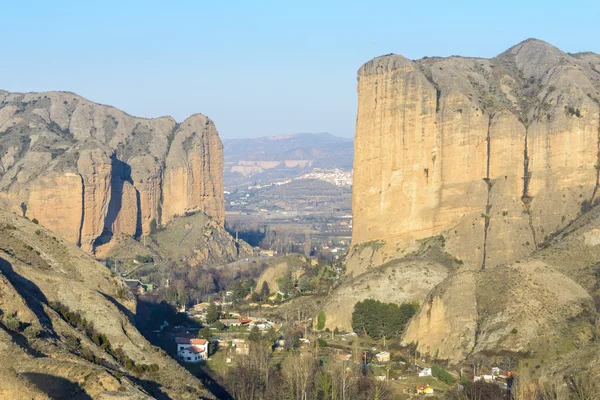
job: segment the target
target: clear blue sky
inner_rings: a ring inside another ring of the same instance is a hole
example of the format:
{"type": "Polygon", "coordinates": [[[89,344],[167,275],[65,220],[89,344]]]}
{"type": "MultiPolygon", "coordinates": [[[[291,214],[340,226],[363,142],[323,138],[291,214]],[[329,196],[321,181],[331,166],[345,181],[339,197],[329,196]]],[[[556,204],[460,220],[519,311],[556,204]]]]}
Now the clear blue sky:
{"type": "Polygon", "coordinates": [[[446,1],[413,2],[389,1],[191,1],[111,1],[2,1],[0,27],[3,55],[0,65],[0,88],[13,91],[69,90],[97,102],[114,105],[134,115],[148,117],[171,115],[180,121],[198,111],[212,118],[223,138],[260,136],[299,132],[327,132],[350,137],[354,131],[356,108],[356,71],[363,63],[376,56],[394,52],[413,59],[428,56],[460,55],[490,57],[529,37],[545,40],[568,52],[589,51],[600,52],[600,7],[598,1],[558,2],[551,1],[507,2],[478,1],[474,2],[446,1]]]}

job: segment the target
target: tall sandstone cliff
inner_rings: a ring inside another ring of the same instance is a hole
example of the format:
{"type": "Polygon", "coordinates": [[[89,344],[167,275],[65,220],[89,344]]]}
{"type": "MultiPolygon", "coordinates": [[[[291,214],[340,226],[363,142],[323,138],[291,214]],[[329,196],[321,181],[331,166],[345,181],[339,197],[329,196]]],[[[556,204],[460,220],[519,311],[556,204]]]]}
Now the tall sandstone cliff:
{"type": "MultiPolygon", "coordinates": [[[[419,342],[421,351],[458,360],[480,351],[527,351],[543,341],[543,347],[569,337],[570,322],[597,311],[593,302],[594,260],[560,257],[561,252],[540,251],[557,240],[599,202],[600,140],[600,56],[592,53],[568,54],[544,42],[530,38],[492,59],[456,57],[410,60],[398,55],[380,56],[362,66],[358,72],[359,99],[356,135],[353,198],[353,244],[346,264],[349,275],[370,277],[394,260],[417,255],[427,238],[434,237],[454,262],[443,282],[430,282],[428,296],[409,288],[407,297],[422,302],[421,310],[412,320],[403,339],[404,343],[419,342]]],[[[597,242],[585,241],[585,252],[597,253],[597,242]]]]}
{"type": "Polygon", "coordinates": [[[441,234],[445,236],[448,251],[471,267],[485,268],[516,260],[530,253],[552,233],[563,227],[589,205],[597,201],[600,127],[600,56],[590,53],[569,55],[542,41],[528,40],[490,60],[458,57],[422,59],[414,62],[396,54],[376,58],[361,67],[358,73],[359,100],[355,146],[353,253],[350,260],[350,272],[361,273],[370,264],[364,260],[364,251],[373,265],[410,250],[415,240],[441,234]],[[371,254],[373,241],[379,242],[377,254],[371,254]]]}
{"type": "Polygon", "coordinates": [[[177,215],[201,211],[222,225],[224,220],[224,206],[222,172],[223,164],[222,145],[212,120],[200,114],[193,115],[180,124],[170,117],[147,119],[133,117],[115,108],[93,103],[75,94],[63,92],[29,93],[25,94],[0,91],[0,207],[38,221],[91,254],[101,253],[108,249],[120,234],[136,237],[149,233],[153,225],[164,225],[177,215]]]}

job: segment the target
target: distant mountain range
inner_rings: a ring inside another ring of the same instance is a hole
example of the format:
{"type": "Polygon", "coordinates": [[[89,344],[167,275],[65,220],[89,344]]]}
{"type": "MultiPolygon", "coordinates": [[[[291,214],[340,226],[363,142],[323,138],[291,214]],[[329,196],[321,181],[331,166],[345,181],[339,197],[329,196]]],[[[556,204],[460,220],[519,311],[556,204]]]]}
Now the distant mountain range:
{"type": "Polygon", "coordinates": [[[225,187],[230,189],[235,187],[253,184],[264,184],[283,179],[291,179],[315,168],[337,168],[351,171],[353,163],[353,139],[335,136],[327,133],[298,133],[300,134],[284,135],[256,138],[223,140],[225,156],[224,181],[225,187]]]}

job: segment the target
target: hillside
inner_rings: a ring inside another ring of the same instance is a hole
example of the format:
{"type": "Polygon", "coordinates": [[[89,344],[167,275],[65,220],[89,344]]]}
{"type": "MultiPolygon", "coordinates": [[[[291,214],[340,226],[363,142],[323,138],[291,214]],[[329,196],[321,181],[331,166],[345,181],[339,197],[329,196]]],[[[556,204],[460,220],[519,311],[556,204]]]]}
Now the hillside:
{"type": "Polygon", "coordinates": [[[223,141],[225,156],[225,168],[224,173],[225,187],[229,189],[256,184],[266,184],[299,176],[315,168],[352,170],[353,157],[353,139],[340,137],[324,133],[314,134],[302,133],[298,134],[257,138],[239,139],[228,139],[223,141]]]}
{"type": "Polygon", "coordinates": [[[224,221],[224,206],[222,173],[223,163],[222,145],[213,122],[202,114],[195,114],[179,124],[171,117],[148,119],[133,117],[115,108],[91,102],[75,94],[66,92],[12,93],[2,91],[0,95],[0,207],[34,220],[80,247],[88,253],[102,255],[114,244],[114,238],[123,235],[137,238],[165,224],[177,215],[201,211],[222,225],[224,221]]]}
{"type": "Polygon", "coordinates": [[[0,398],[73,398],[77,399],[106,398],[124,399],[169,398],[212,398],[198,381],[175,361],[146,341],[132,323],[136,307],[135,299],[121,281],[105,267],[76,247],[42,227],[9,212],[0,211],[0,376],[0,398]]]}

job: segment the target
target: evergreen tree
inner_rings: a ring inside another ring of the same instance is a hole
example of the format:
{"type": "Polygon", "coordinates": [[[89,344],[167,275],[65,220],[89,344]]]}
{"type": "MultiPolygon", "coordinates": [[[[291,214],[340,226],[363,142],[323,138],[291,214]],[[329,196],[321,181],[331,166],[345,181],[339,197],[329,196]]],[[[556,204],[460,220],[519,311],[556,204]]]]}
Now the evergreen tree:
{"type": "Polygon", "coordinates": [[[262,287],[260,293],[262,300],[262,301],[266,301],[270,297],[271,291],[270,293],[270,288],[268,283],[265,279],[265,281],[263,281],[262,287]]]}
{"type": "Polygon", "coordinates": [[[206,321],[208,324],[212,324],[216,322],[220,317],[220,313],[214,301],[211,301],[208,307],[207,308],[206,317],[206,321]]]}
{"type": "Polygon", "coordinates": [[[260,342],[260,341],[262,338],[262,336],[257,326],[254,326],[251,331],[248,337],[248,340],[254,342],[260,342]]]}
{"type": "Polygon", "coordinates": [[[363,301],[356,303],[354,309],[352,316],[352,327],[354,331],[360,334],[366,334],[376,340],[382,337],[389,338],[400,335],[403,331],[406,324],[415,313],[417,309],[415,304],[405,303],[400,306],[392,303],[384,303],[371,299],[367,299],[363,301]]]}

